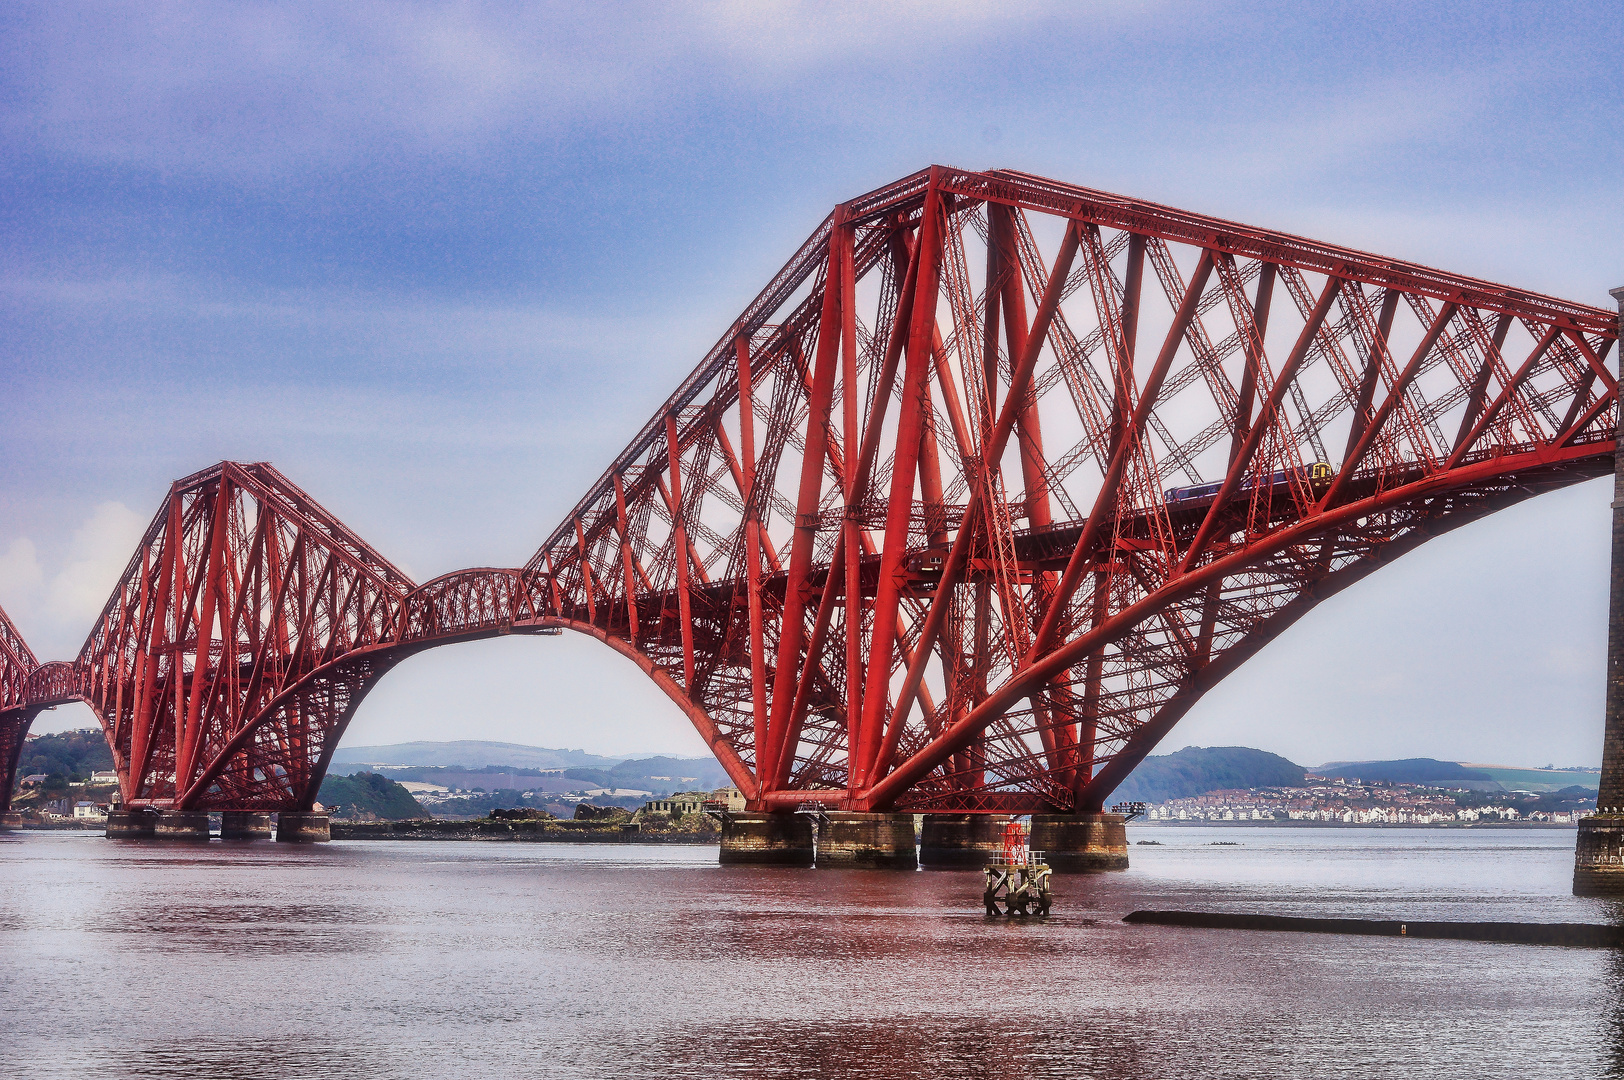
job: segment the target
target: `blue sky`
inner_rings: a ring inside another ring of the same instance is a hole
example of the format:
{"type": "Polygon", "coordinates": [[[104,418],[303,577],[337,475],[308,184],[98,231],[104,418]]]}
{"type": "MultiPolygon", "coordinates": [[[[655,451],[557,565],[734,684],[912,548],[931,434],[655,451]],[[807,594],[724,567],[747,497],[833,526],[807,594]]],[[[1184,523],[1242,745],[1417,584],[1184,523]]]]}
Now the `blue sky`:
{"type": "MultiPolygon", "coordinates": [[[[509,5],[51,4],[0,9],[0,454],[0,600],[41,656],[72,656],[171,479],[223,458],[271,460],[420,581],[461,565],[518,565],[833,204],[933,162],[1021,169],[1379,252],[1598,305],[1621,283],[1618,4],[897,4],[509,5]]],[[[1247,743],[1302,761],[1420,755],[1540,764],[1599,760],[1608,514],[1605,482],[1546,497],[1439,540],[1325,605],[1201,704],[1163,746],[1247,743]]],[[[625,662],[585,640],[550,639],[445,648],[406,663],[364,704],[348,742],[484,737],[612,752],[703,749],[679,715],[625,662]]],[[[37,727],[79,726],[89,714],[63,708],[37,727]]]]}

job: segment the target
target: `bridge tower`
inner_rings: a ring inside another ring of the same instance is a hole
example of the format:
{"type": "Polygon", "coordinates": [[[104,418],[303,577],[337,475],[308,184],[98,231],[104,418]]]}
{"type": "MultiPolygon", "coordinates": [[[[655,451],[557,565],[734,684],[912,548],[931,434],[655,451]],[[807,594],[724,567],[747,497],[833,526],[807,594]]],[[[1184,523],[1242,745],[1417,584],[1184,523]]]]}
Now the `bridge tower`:
{"type": "MultiPolygon", "coordinates": [[[[1615,454],[1615,497],[1612,503],[1612,549],[1603,754],[1596,816],[1580,823],[1577,841],[1573,890],[1576,896],[1624,896],[1624,453],[1615,454]]],[[[1620,323],[1624,327],[1624,286],[1610,291],[1620,307],[1620,323]]],[[[1620,429],[1619,450],[1624,452],[1624,429],[1620,429]]]]}
{"type": "MultiPolygon", "coordinates": [[[[633,662],[685,713],[747,801],[730,826],[740,861],[805,861],[814,841],[798,810],[816,805],[829,819],[817,840],[848,863],[911,860],[914,814],[938,818],[924,834],[927,861],[970,859],[1005,816],[1034,816],[1034,842],[1077,869],[1121,866],[1127,838],[1106,800],[1205,694],[1315,606],[1431,538],[1540,493],[1616,472],[1618,312],[1019,172],[929,167],[835,207],[521,568],[469,567],[418,585],[270,464],[225,462],[175,482],[76,659],[42,663],[0,631],[0,768],[6,768],[39,709],[84,700],[104,724],[127,812],[171,815],[194,836],[207,813],[231,813],[230,831],[263,831],[261,814],[310,814],[333,751],[362,698],[395,664],[425,648],[507,634],[585,633],[633,662]]],[[[1624,861],[1624,518],[1619,518],[1605,807],[1581,841],[1579,887],[1600,887],[1624,861]]]]}

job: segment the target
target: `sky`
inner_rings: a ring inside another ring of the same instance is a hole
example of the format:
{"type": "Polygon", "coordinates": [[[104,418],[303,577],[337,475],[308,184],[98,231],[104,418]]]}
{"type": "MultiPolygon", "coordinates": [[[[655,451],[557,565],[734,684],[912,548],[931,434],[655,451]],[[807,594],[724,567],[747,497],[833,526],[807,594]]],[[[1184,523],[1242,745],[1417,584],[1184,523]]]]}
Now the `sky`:
{"type": "MultiPolygon", "coordinates": [[[[1024,170],[1603,306],[1624,275],[1617,4],[864,3],[778,4],[82,4],[59,0],[0,6],[0,601],[41,659],[74,656],[171,481],[221,459],[269,460],[420,582],[465,565],[519,565],[834,204],[933,163],[1024,170]]],[[[1202,701],[1161,746],[1248,744],[1304,763],[1414,756],[1533,765],[1600,761],[1609,491],[1602,480],[1549,495],[1437,539],[1317,609],[1202,701]]],[[[406,661],[362,705],[345,743],[484,738],[607,753],[705,752],[691,726],[631,665],[594,642],[570,636],[449,646],[406,661]]],[[[42,715],[36,732],[90,724],[79,705],[42,715]]]]}

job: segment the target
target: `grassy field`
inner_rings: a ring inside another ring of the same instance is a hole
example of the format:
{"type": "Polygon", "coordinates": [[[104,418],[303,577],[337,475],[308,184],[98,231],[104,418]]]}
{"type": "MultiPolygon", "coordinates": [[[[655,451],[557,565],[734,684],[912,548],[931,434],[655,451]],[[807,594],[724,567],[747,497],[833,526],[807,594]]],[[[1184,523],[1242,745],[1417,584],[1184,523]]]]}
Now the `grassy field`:
{"type": "Polygon", "coordinates": [[[1488,764],[1461,762],[1464,767],[1483,771],[1507,788],[1537,792],[1555,791],[1573,785],[1594,789],[1599,786],[1599,771],[1574,772],[1538,769],[1514,768],[1488,764]]]}

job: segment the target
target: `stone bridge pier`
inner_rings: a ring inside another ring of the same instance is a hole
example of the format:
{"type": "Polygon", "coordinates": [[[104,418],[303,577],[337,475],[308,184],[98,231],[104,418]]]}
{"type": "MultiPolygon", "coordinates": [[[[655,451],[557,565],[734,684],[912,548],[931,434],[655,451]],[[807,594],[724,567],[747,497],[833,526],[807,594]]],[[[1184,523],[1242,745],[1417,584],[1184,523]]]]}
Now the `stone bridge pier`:
{"type": "MultiPolygon", "coordinates": [[[[1604,739],[1597,814],[1580,823],[1577,841],[1573,893],[1580,896],[1624,896],[1624,429],[1621,432],[1615,457],[1608,647],[1607,654],[1604,739]]],[[[1624,286],[1610,291],[1620,306],[1620,321],[1624,326],[1624,286]]]]}

